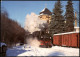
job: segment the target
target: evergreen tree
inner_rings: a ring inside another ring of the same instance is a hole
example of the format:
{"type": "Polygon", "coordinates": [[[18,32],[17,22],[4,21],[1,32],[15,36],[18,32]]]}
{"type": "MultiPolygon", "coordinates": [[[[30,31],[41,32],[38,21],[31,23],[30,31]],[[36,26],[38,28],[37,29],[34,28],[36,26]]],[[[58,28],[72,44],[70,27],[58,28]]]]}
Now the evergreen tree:
{"type": "Polygon", "coordinates": [[[49,27],[50,25],[50,29],[49,29],[51,34],[52,34],[53,37],[53,34],[59,33],[63,33],[64,31],[64,17],[62,15],[63,10],[61,9],[62,7],[61,2],[58,0],[55,4],[55,6],[53,10],[53,13],[51,21],[49,27]]]}
{"type": "Polygon", "coordinates": [[[71,0],[70,0],[67,2],[66,9],[65,17],[66,23],[66,32],[74,31],[74,16],[73,5],[71,4],[73,4],[71,0]]]}

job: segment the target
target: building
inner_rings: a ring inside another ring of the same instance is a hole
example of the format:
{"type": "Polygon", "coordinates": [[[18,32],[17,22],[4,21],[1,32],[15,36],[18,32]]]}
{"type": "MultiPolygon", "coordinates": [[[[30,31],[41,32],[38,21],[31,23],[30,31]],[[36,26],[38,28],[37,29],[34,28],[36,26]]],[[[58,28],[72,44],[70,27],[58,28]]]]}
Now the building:
{"type": "Polygon", "coordinates": [[[49,9],[45,8],[39,13],[39,18],[42,20],[46,20],[48,24],[49,22],[50,24],[51,18],[52,13],[49,9]]]}
{"type": "Polygon", "coordinates": [[[52,12],[47,8],[46,7],[39,13],[39,17],[42,21],[43,20],[47,21],[48,27],[47,25],[46,33],[49,33],[49,29],[48,31],[50,21],[51,21],[52,12]]]}
{"type": "Polygon", "coordinates": [[[79,29],[80,31],[80,27],[74,27],[74,31],[76,32],[80,32],[79,29]]]}

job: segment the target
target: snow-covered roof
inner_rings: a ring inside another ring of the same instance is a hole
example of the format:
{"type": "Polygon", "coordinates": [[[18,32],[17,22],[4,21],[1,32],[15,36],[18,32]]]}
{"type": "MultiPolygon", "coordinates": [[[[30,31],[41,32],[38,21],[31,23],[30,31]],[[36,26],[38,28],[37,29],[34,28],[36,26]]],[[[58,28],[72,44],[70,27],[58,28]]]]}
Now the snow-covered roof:
{"type": "Polygon", "coordinates": [[[41,12],[45,11],[46,9],[45,7],[41,12]]]}
{"type": "Polygon", "coordinates": [[[2,42],[0,42],[0,46],[1,48],[4,44],[6,47],[6,44],[2,42]]]}
{"type": "Polygon", "coordinates": [[[39,15],[48,15],[48,16],[50,15],[46,14],[43,13],[39,15]]]}
{"type": "Polygon", "coordinates": [[[41,14],[45,14],[52,15],[51,11],[46,8],[45,8],[39,13],[41,14]]]}
{"type": "Polygon", "coordinates": [[[74,32],[70,32],[62,33],[54,34],[54,36],[57,35],[62,35],[67,34],[76,33],[80,33],[78,32],[72,31],[74,32]]]}
{"type": "Polygon", "coordinates": [[[80,28],[80,27],[73,27],[76,28],[80,28]]]}

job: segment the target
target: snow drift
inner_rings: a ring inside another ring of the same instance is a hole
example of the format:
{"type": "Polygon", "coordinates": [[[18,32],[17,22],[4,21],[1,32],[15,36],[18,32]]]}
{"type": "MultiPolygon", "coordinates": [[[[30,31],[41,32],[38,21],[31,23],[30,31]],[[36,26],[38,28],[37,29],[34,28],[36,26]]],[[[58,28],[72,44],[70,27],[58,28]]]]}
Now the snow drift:
{"type": "MultiPolygon", "coordinates": [[[[66,47],[54,46],[51,48],[36,48],[30,47],[32,48],[25,48],[24,50],[24,46],[18,46],[11,49],[8,49],[6,54],[8,55],[6,56],[55,56],[53,57],[58,56],[79,56],[79,48],[72,48],[66,47]]],[[[25,46],[27,46],[26,44],[25,46]]]]}

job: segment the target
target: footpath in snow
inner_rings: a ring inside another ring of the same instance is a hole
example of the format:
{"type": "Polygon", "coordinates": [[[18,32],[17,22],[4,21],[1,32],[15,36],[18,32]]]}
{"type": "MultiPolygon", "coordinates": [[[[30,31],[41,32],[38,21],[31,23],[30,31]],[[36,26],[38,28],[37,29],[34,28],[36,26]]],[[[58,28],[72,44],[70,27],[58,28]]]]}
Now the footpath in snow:
{"type": "Polygon", "coordinates": [[[79,48],[72,48],[66,47],[54,46],[51,48],[41,48],[32,46],[28,46],[26,45],[24,49],[24,46],[19,46],[11,48],[8,49],[6,54],[8,55],[6,56],[79,56],[79,48]]]}

